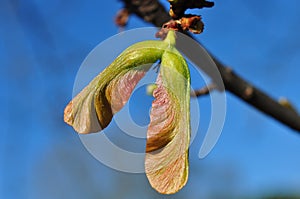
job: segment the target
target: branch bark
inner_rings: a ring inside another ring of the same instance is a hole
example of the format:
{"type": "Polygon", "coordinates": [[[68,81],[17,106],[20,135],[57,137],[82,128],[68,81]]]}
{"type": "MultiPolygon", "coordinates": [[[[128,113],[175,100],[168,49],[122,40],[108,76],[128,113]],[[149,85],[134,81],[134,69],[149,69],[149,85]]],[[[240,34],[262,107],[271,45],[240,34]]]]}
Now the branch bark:
{"type": "MultiPolygon", "coordinates": [[[[282,105],[262,91],[251,84],[245,80],[237,74],[231,69],[227,67],[220,61],[216,57],[209,53],[215,62],[221,75],[226,90],[230,92],[239,98],[243,101],[251,105],[262,112],[272,117],[278,121],[296,131],[295,132],[300,134],[300,115],[294,111],[282,105]]],[[[155,27],[160,27],[171,19],[167,12],[158,0],[122,0],[125,4],[125,8],[127,8],[131,13],[135,14],[142,19],[153,24],[155,27]]],[[[208,74],[217,85],[219,80],[215,79],[208,69],[207,71],[203,71],[208,74]]],[[[188,36],[192,37],[191,35],[188,36]]]]}

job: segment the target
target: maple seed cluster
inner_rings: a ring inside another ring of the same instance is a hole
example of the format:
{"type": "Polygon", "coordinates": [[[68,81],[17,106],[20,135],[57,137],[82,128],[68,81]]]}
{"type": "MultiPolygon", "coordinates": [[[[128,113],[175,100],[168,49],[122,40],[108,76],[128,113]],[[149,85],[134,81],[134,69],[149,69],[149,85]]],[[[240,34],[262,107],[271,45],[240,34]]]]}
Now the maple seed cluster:
{"type": "Polygon", "coordinates": [[[95,133],[101,131],[107,127],[111,121],[113,116],[124,107],[136,85],[156,61],[161,61],[160,69],[154,89],[152,92],[155,99],[152,103],[150,118],[150,122],[147,132],[147,136],[145,162],[145,171],[148,179],[152,187],[159,192],[165,194],[171,194],[177,192],[186,184],[188,177],[188,151],[190,140],[190,74],[186,61],[175,47],[175,32],[170,30],[164,41],[153,40],[140,42],[129,47],[125,50],[105,69],[98,75],[66,106],[64,114],[64,121],[73,127],[75,131],[81,134],[95,133]]]}

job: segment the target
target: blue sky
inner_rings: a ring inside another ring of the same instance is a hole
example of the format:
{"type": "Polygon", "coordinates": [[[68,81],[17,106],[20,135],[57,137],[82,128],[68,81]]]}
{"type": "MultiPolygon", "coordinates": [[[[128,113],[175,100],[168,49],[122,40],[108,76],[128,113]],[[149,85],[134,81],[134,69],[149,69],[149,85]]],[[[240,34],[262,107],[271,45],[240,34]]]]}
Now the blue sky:
{"type": "MultiPolygon", "coordinates": [[[[151,189],[144,174],[127,174],[113,170],[96,161],[85,149],[76,133],[62,121],[63,108],[71,98],[73,86],[78,69],[89,52],[101,42],[120,31],[113,23],[113,17],[121,6],[120,1],[106,1],[104,6],[102,1],[72,1],[72,4],[59,1],[37,1],[5,0],[0,2],[0,82],[1,87],[0,102],[2,106],[0,117],[1,130],[0,149],[0,198],[141,198],[166,198],[151,189]]],[[[188,185],[177,194],[168,198],[199,198],[242,197],[260,197],[267,194],[278,193],[299,193],[300,181],[300,136],[293,131],[249,106],[227,92],[227,112],[225,124],[222,134],[215,148],[205,159],[198,159],[198,152],[210,118],[209,97],[198,98],[201,111],[200,129],[190,149],[190,175],[188,185]]],[[[300,52],[300,16],[298,12],[300,2],[296,0],[286,2],[277,0],[260,2],[258,6],[256,1],[230,1],[215,1],[216,5],[212,8],[193,12],[201,14],[206,25],[204,33],[196,37],[206,48],[242,76],[275,98],[285,96],[300,110],[299,76],[300,52]]],[[[129,144],[119,134],[116,126],[112,124],[110,139],[126,146],[137,143],[139,151],[144,144],[135,140],[129,144]]],[[[152,26],[132,16],[127,29],[152,26]]],[[[144,113],[135,113],[135,117],[147,118],[144,113]]],[[[149,105],[149,98],[135,106],[140,107],[143,102],[149,105]]],[[[201,82],[194,81],[192,84],[201,86],[201,82]]]]}

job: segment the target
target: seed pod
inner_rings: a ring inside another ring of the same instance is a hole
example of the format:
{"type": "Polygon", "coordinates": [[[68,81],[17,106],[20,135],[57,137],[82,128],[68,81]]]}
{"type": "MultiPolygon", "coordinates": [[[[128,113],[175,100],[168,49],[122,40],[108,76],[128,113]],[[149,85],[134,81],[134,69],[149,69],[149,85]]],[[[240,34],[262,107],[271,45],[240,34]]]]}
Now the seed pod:
{"type": "Polygon", "coordinates": [[[145,42],[140,42],[131,46],[124,51],[104,70],[89,83],[67,106],[64,113],[64,121],[70,125],[79,133],[84,134],[96,132],[100,131],[108,126],[114,114],[120,110],[125,104],[130,96],[132,91],[140,79],[142,78],[153,63],[160,59],[164,51],[168,45],[168,43],[161,41],[143,41],[145,42]]]}
{"type": "Polygon", "coordinates": [[[153,188],[159,192],[165,194],[172,194],[178,191],[186,184],[188,177],[188,150],[190,138],[190,77],[188,67],[184,59],[176,49],[172,48],[165,51],[162,57],[160,71],[157,81],[157,88],[154,90],[153,95],[155,99],[152,104],[152,108],[150,118],[150,123],[148,128],[146,149],[145,168],[148,179],[153,188]]]}
{"type": "Polygon", "coordinates": [[[70,125],[79,133],[90,133],[97,132],[105,128],[110,122],[114,114],[120,110],[125,105],[138,81],[142,78],[153,63],[160,59],[161,63],[160,72],[157,79],[156,86],[153,92],[155,99],[152,104],[152,108],[150,118],[151,120],[148,129],[145,162],[145,166],[146,174],[152,187],[162,194],[169,194],[177,192],[186,184],[188,177],[188,151],[190,136],[190,76],[187,64],[182,56],[175,48],[175,33],[170,31],[164,41],[147,41],[138,43],[128,48],[120,55],[102,72],[91,81],[67,106],[65,110],[64,120],[70,125]]]}

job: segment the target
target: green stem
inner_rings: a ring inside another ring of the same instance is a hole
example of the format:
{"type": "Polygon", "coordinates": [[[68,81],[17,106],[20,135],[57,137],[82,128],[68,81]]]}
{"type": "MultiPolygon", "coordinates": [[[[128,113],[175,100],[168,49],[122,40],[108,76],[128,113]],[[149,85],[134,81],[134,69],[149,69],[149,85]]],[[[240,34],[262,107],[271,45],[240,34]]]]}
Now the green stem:
{"type": "Polygon", "coordinates": [[[164,42],[168,43],[170,47],[174,47],[176,43],[176,36],[175,31],[171,30],[169,30],[167,35],[165,39],[164,38],[164,42]]]}

